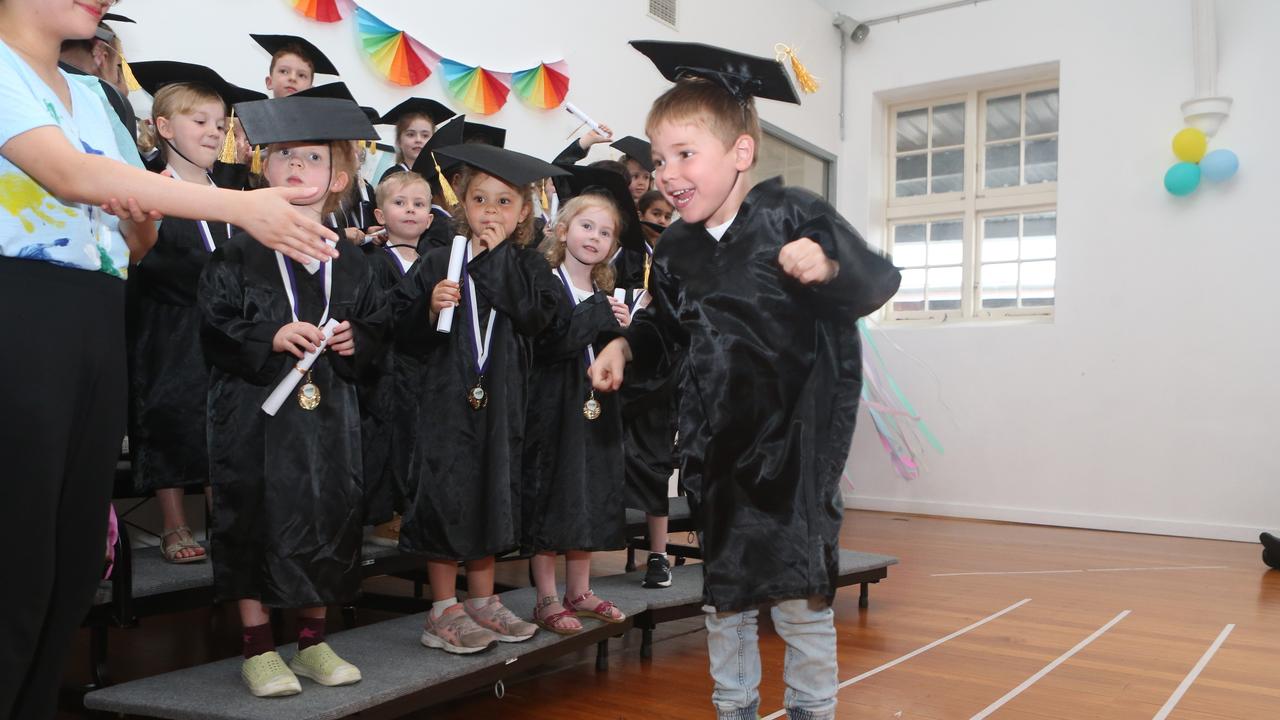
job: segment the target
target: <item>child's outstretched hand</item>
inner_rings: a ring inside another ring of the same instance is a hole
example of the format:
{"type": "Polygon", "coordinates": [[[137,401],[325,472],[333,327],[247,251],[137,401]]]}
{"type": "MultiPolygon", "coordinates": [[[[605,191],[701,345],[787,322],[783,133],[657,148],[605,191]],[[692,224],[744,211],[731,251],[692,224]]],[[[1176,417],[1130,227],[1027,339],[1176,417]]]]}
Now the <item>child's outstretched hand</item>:
{"type": "Polygon", "coordinates": [[[319,347],[323,341],[323,332],[313,324],[299,321],[288,324],[280,328],[273,340],[272,347],[275,352],[288,352],[299,358],[319,347]]]}
{"type": "Polygon", "coordinates": [[[585,150],[589,150],[593,145],[609,141],[613,135],[613,131],[606,125],[601,124],[600,127],[601,132],[591,129],[579,139],[580,146],[585,150]]]}
{"type": "Polygon", "coordinates": [[[839,265],[827,256],[819,244],[809,238],[801,238],[784,245],[779,255],[779,263],[785,273],[805,285],[823,284],[835,278],[838,273],[839,265]]]}
{"type": "Polygon", "coordinates": [[[326,347],[341,356],[350,356],[354,354],[355,346],[353,329],[348,321],[343,321],[336,326],[328,344],[326,347]]]}
{"type": "Polygon", "coordinates": [[[460,287],[459,283],[445,279],[440,281],[433,290],[431,300],[431,313],[434,319],[443,309],[459,305],[461,300],[460,287]]]}
{"type": "Polygon", "coordinates": [[[588,369],[588,374],[595,390],[602,392],[613,392],[619,389],[622,383],[626,362],[630,360],[630,349],[628,341],[624,338],[615,338],[598,354],[595,361],[588,369]]]}
{"type": "Polygon", "coordinates": [[[608,298],[614,315],[620,325],[625,328],[629,326],[631,319],[630,311],[625,302],[620,301],[611,296],[608,298]]]}

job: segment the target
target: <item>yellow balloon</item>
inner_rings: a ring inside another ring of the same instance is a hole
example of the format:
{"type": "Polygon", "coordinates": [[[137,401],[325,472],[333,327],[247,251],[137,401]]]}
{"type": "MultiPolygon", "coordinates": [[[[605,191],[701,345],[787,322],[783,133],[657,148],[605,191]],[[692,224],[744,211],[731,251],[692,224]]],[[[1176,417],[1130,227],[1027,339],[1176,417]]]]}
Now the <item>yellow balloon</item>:
{"type": "Polygon", "coordinates": [[[1194,128],[1185,128],[1177,133],[1173,139],[1172,146],[1175,156],[1182,161],[1192,163],[1198,163],[1206,154],[1208,143],[1207,137],[1201,130],[1194,128]]]}

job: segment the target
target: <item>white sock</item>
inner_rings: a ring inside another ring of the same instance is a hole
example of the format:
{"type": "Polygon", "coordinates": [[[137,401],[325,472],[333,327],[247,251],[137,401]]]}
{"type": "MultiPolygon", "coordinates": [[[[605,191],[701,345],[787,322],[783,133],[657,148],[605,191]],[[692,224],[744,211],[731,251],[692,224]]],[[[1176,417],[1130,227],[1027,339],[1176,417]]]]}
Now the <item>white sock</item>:
{"type": "Polygon", "coordinates": [[[433,619],[438,619],[442,615],[444,611],[458,603],[456,597],[445,600],[432,602],[431,614],[433,619]]]}
{"type": "Polygon", "coordinates": [[[486,597],[470,598],[465,601],[467,607],[473,610],[478,610],[484,607],[489,601],[492,596],[486,597]]]}

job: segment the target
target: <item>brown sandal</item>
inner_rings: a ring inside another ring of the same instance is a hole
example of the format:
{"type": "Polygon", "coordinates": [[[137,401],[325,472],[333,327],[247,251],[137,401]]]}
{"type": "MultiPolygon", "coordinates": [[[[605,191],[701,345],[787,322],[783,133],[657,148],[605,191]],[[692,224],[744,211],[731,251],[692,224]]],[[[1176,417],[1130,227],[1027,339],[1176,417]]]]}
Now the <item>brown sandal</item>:
{"type": "Polygon", "coordinates": [[[612,602],[598,598],[589,588],[586,592],[571,600],[566,596],[563,601],[564,607],[576,613],[577,617],[591,617],[609,623],[620,623],[626,620],[626,615],[612,602]],[[599,602],[591,609],[578,607],[579,604],[586,602],[590,598],[594,598],[599,602]]]}
{"type": "Polygon", "coordinates": [[[175,528],[163,531],[161,535],[162,547],[162,555],[167,562],[174,564],[184,564],[203,561],[207,558],[204,548],[194,540],[189,527],[185,526],[180,526],[175,528]],[[181,551],[190,549],[199,550],[199,553],[185,557],[178,556],[181,551]],[[163,539],[171,536],[176,537],[178,541],[170,543],[163,543],[163,539]]]}
{"type": "Polygon", "coordinates": [[[568,609],[563,609],[559,612],[547,613],[545,611],[560,601],[554,596],[547,596],[540,599],[535,606],[534,615],[534,621],[541,628],[560,635],[575,635],[583,630],[581,623],[577,621],[575,611],[568,609]],[[578,627],[567,627],[562,623],[566,620],[572,620],[577,623],[578,627]]]}

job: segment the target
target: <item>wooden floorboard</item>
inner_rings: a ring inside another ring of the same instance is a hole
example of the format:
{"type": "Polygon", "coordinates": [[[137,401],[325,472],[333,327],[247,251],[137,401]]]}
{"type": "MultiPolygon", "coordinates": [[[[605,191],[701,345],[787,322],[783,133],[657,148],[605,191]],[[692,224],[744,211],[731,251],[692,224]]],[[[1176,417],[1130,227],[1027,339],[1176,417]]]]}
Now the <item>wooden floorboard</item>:
{"type": "MultiPolygon", "coordinates": [[[[872,587],[870,610],[858,611],[856,587],[842,590],[836,603],[841,681],[857,677],[1026,599],[1030,601],[979,627],[841,690],[838,718],[968,720],[1128,609],[1124,619],[994,712],[992,718],[1056,720],[1153,718],[1228,623],[1235,628],[1171,713],[1170,720],[1274,720],[1280,717],[1280,574],[1261,565],[1259,545],[849,511],[842,537],[843,547],[900,557],[886,581],[872,587]]],[[[638,658],[638,632],[612,644],[610,671],[595,673],[593,653],[583,652],[506,684],[502,701],[489,691],[445,704],[418,717],[572,720],[579,718],[703,718],[711,715],[704,635],[696,618],[660,627],[652,661],[638,658]]],[[[149,620],[139,629],[112,632],[112,661],[123,680],[235,653],[236,631],[230,615],[199,611],[149,620]]],[[[766,622],[762,624],[762,717],[782,708],[782,644],[766,622]]],[[[68,671],[68,682],[83,682],[83,646],[68,671]]],[[[623,559],[620,553],[597,562],[600,572],[620,571],[623,559]]],[[[523,567],[502,570],[523,585],[523,567]]],[[[389,579],[386,588],[404,589],[389,579]]]]}

